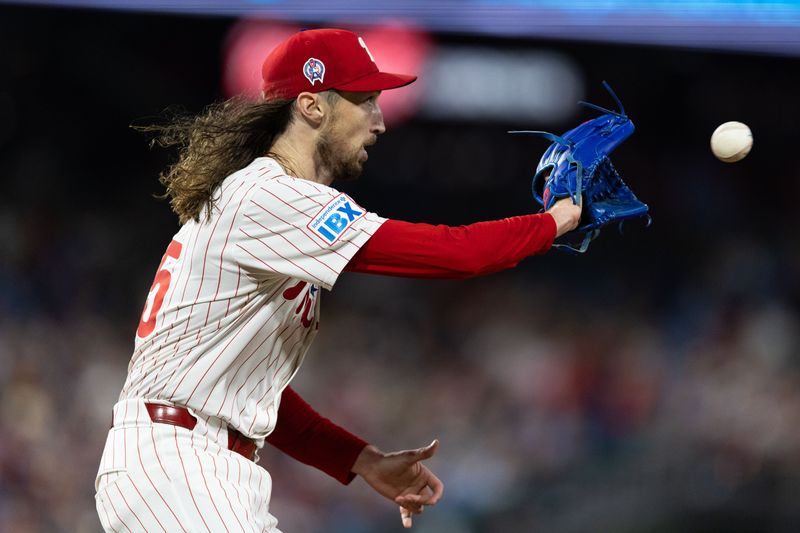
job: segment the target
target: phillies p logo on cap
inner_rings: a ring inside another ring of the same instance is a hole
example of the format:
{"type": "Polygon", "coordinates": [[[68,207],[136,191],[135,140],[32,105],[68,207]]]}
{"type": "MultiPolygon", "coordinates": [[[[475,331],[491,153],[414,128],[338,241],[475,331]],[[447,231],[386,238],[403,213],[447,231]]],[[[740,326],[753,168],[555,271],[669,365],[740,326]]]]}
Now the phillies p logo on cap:
{"type": "Polygon", "coordinates": [[[318,81],[322,84],[324,82],[325,66],[323,62],[314,58],[310,58],[304,63],[303,72],[306,78],[308,79],[312,86],[318,81]]]}

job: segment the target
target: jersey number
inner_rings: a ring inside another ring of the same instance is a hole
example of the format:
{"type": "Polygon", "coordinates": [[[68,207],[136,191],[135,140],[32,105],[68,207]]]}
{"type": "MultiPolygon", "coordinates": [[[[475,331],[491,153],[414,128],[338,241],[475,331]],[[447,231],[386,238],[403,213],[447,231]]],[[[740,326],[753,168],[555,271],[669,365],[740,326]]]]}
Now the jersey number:
{"type": "Polygon", "coordinates": [[[152,333],[155,327],[157,314],[162,306],[164,297],[169,287],[171,280],[171,275],[170,271],[163,268],[168,257],[178,260],[182,249],[181,243],[173,240],[168,247],[162,259],[150,290],[145,304],[137,331],[137,337],[144,338],[152,333]]]}

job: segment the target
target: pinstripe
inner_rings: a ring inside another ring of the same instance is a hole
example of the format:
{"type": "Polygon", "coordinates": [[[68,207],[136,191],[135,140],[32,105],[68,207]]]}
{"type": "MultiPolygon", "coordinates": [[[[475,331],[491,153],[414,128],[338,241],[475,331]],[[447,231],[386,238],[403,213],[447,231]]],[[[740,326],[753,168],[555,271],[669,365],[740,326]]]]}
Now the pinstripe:
{"type": "Polygon", "coordinates": [[[299,248],[290,240],[284,235],[273,231],[268,228],[251,217],[245,213],[244,217],[248,219],[252,222],[271,234],[281,238],[290,246],[295,249],[299,253],[316,261],[324,267],[331,271],[331,272],[336,273],[336,270],[331,267],[326,263],[322,261],[316,256],[310,255],[303,251],[299,248]]]}
{"type": "MultiPolygon", "coordinates": [[[[146,374],[145,367],[148,363],[143,360],[140,364],[137,360],[137,366],[131,366],[128,382],[135,382],[137,378],[146,374]]],[[[225,297],[218,297],[215,303],[228,302],[226,311],[224,315],[228,315],[230,311],[230,302],[241,297],[237,294],[225,297]]],[[[164,345],[163,342],[156,350],[155,355],[149,359],[152,360],[151,369],[157,364],[159,356],[159,352],[164,345]]],[[[222,316],[218,322],[214,331],[218,330],[222,327],[225,316],[222,316]]],[[[166,366],[172,358],[168,358],[161,363],[166,366]]],[[[167,331],[175,329],[174,324],[167,331]]],[[[238,292],[239,281],[237,278],[237,290],[238,292]]],[[[141,396],[150,397],[148,393],[141,396]]],[[[125,397],[124,391],[121,397],[125,397]]],[[[138,397],[136,394],[131,397],[138,397]]],[[[242,309],[238,310],[241,314],[242,309]]],[[[250,302],[248,299],[245,303],[250,302]]],[[[240,272],[239,277],[242,277],[240,272]]],[[[247,297],[252,297],[252,294],[247,297]]],[[[195,341],[198,341],[195,336],[195,341]]],[[[154,382],[158,380],[155,378],[154,382]]]]}
{"type": "Polygon", "coordinates": [[[195,435],[192,432],[192,447],[196,458],[198,463],[199,471],[203,480],[206,490],[213,507],[226,531],[229,532],[225,521],[220,513],[214,500],[214,494],[209,487],[207,479],[205,475],[205,470],[201,461],[198,453],[196,449],[194,449],[194,439],[195,435]]]}
{"type": "Polygon", "coordinates": [[[171,479],[167,473],[164,467],[157,449],[155,441],[154,428],[151,427],[151,440],[152,438],[153,449],[160,467],[165,477],[169,482],[171,479]]]}
{"type": "MultiPolygon", "coordinates": [[[[236,338],[242,330],[240,330],[230,338],[226,345],[220,352],[203,375],[201,378],[201,381],[206,376],[213,366],[224,353],[227,348],[236,338]]],[[[277,311],[279,309],[283,306],[282,302],[281,304],[277,306],[270,317],[274,315],[277,311]]],[[[210,395],[206,399],[201,408],[202,411],[205,407],[210,397],[210,395]]],[[[195,392],[197,387],[194,388],[189,396],[190,400],[192,398],[195,392]]],[[[273,291],[273,294],[278,291],[284,285],[281,285],[273,291]]],[[[237,371],[230,379],[229,383],[233,381],[233,377],[238,373],[238,368],[237,371]]],[[[224,404],[224,399],[223,403],[220,407],[220,410],[224,404]]],[[[255,317],[251,317],[248,322],[254,318],[255,317]]],[[[219,416],[219,411],[216,415],[219,416]]],[[[247,359],[249,359],[249,355],[248,357],[247,359]]]]}
{"type": "MultiPolygon", "coordinates": [[[[159,374],[166,367],[168,362],[172,363],[172,370],[169,375],[169,376],[164,382],[159,393],[156,394],[155,397],[162,398],[166,397],[171,400],[171,396],[165,395],[165,390],[169,385],[178,369],[180,367],[180,363],[174,360],[174,358],[177,354],[179,350],[179,343],[175,343],[175,348],[172,355],[173,356],[166,360],[159,371],[159,374]]],[[[150,397],[149,391],[147,395],[147,397],[150,397]]],[[[157,383],[158,373],[156,377],[156,381],[157,383]]]]}
{"type": "MultiPolygon", "coordinates": [[[[377,230],[379,228],[375,228],[373,231],[369,231],[362,227],[358,228],[357,227],[357,231],[361,233],[366,234],[368,237],[372,237],[377,230]]],[[[346,242],[356,245],[355,244],[351,242],[355,236],[354,236],[346,242]]]]}
{"type": "Polygon", "coordinates": [[[116,466],[118,464],[116,460],[117,452],[116,440],[117,436],[117,431],[112,431],[112,465],[116,466]]]}
{"type": "MultiPolygon", "coordinates": [[[[268,394],[272,389],[272,385],[270,385],[265,392],[259,399],[257,402],[257,405],[261,403],[267,393],[268,394]]],[[[266,376],[265,376],[256,383],[253,387],[251,393],[258,389],[261,384],[264,380],[266,376]]],[[[269,364],[266,369],[267,372],[277,363],[278,359],[274,358],[269,364]]],[[[245,403],[237,414],[240,419],[244,411],[248,407],[245,403]]],[[[258,418],[254,416],[247,431],[252,431],[252,428],[258,418]]],[[[286,360],[279,366],[281,367],[285,364],[286,360]]],[[[269,416],[268,411],[266,416],[269,416]]],[[[234,407],[232,404],[232,411],[234,407]]]]}
{"type": "MultiPolygon", "coordinates": [[[[137,446],[137,452],[141,469],[149,483],[171,514],[182,531],[186,530],[181,523],[181,522],[152,479],[148,473],[141,457],[141,450],[139,446],[137,446]]],[[[166,479],[169,481],[169,478],[166,474],[155,446],[155,442],[153,439],[153,450],[164,473],[166,479]]],[[[137,427],[137,443],[139,440],[139,427],[137,427]]],[[[160,520],[158,525],[161,525],[160,520]]]]}
{"type": "MultiPolygon", "coordinates": [[[[147,508],[150,512],[150,513],[158,524],[161,529],[166,532],[166,529],[158,518],[156,514],[152,509],[148,503],[146,499],[131,478],[131,484],[136,492],[147,508]]],[[[120,492],[121,496],[123,494],[120,492]]]]}
{"type": "Polygon", "coordinates": [[[98,503],[97,507],[102,510],[104,514],[106,519],[106,523],[109,529],[110,529],[115,533],[119,533],[113,526],[112,524],[106,508],[102,501],[98,499],[98,503]]]}
{"type": "MultiPolygon", "coordinates": [[[[228,342],[214,361],[214,364],[225,352],[225,351],[232,342],[238,336],[239,332],[237,332],[228,342]]],[[[229,390],[230,384],[229,380],[229,385],[227,389],[226,388],[226,393],[220,406],[220,411],[217,412],[215,416],[219,416],[222,408],[227,398],[227,390],[229,390]]],[[[210,392],[200,409],[202,411],[204,411],[206,405],[211,396],[210,392]]],[[[249,324],[256,316],[254,315],[247,319],[246,324],[249,324]]],[[[281,285],[273,291],[273,295],[283,286],[281,285]]],[[[233,377],[235,377],[235,374],[238,373],[238,367],[236,372],[233,377]]],[[[248,297],[248,303],[251,298],[248,297]]],[[[194,393],[193,390],[191,397],[194,393]]],[[[242,331],[241,329],[238,331],[242,331]]]]}
{"type": "MultiPolygon", "coordinates": [[[[200,234],[199,228],[194,231],[195,237],[190,250],[185,250],[184,262],[189,262],[189,270],[181,295],[180,301],[184,301],[185,297],[185,293],[191,278],[194,261],[189,260],[189,254],[194,254],[200,234]]],[[[150,397],[153,385],[158,382],[158,378],[168,362],[179,352],[180,340],[174,342],[174,348],[171,356],[165,358],[162,365],[156,373],[155,379],[151,382],[150,386],[144,396],[150,397]]],[[[164,383],[157,397],[161,397],[173,376],[177,367],[175,366],[170,376],[164,383]]],[[[180,305],[176,309],[176,314],[172,324],[178,323],[178,319],[180,312],[180,305]]],[[[164,341],[164,345],[168,344],[171,333],[173,328],[171,326],[164,341]]],[[[183,337],[188,329],[190,321],[187,315],[186,323],[186,327],[181,337],[183,337]]],[[[177,282],[176,289],[173,293],[173,296],[177,291],[177,282]]],[[[191,309],[187,312],[191,313],[191,309]]],[[[160,353],[160,349],[156,354],[160,353]]]]}
{"type": "MultiPolygon", "coordinates": [[[[178,293],[179,280],[185,279],[179,302],[185,301],[185,293],[191,278],[194,262],[189,259],[194,255],[200,234],[199,229],[195,228],[189,231],[185,241],[186,246],[183,251],[183,260],[180,267],[175,285],[175,289],[167,294],[165,304],[167,309],[172,308],[173,299],[178,293]],[[187,264],[189,268],[188,272],[184,277],[185,268],[187,264]],[[192,241],[192,234],[194,234],[194,238],[192,241]]],[[[180,323],[179,317],[181,312],[185,307],[179,305],[174,308],[174,314],[169,327],[166,332],[162,346],[167,345],[174,329],[176,325],[180,323]]]]}
{"type": "MultiPolygon", "coordinates": [[[[183,279],[186,266],[188,263],[191,272],[191,261],[188,260],[194,249],[199,233],[199,231],[190,247],[188,244],[191,236],[190,234],[185,240],[186,247],[183,250],[183,257],[176,278],[178,280],[183,279]]],[[[156,356],[160,352],[162,347],[167,344],[176,324],[180,322],[177,319],[181,310],[181,306],[176,306],[174,312],[172,320],[170,322],[170,326],[163,335],[163,341],[161,345],[155,352],[156,356]]],[[[164,305],[166,309],[171,309],[173,300],[177,293],[177,287],[178,283],[176,281],[176,289],[172,291],[168,291],[169,294],[165,295],[165,301],[164,305]]],[[[167,321],[166,312],[165,314],[165,324],[167,321]]],[[[187,281],[190,276],[186,275],[187,281]]],[[[157,338],[154,336],[153,341],[157,338]]],[[[184,299],[182,295],[181,301],[184,299]]]]}
{"type": "MultiPolygon", "coordinates": [[[[228,242],[236,220],[236,216],[241,208],[244,197],[256,186],[253,184],[239,201],[238,205],[236,210],[231,218],[231,222],[220,254],[218,278],[217,286],[215,291],[214,296],[210,302],[204,325],[207,325],[212,303],[219,301],[219,292],[222,280],[223,266],[223,260],[226,248],[227,248],[228,242]]],[[[238,282],[237,284],[237,290],[238,288],[238,282]]]]}
{"type": "MultiPolygon", "coordinates": [[[[281,216],[257,202],[255,198],[251,198],[250,201],[254,205],[273,218],[280,221],[293,229],[297,230],[297,235],[303,235],[308,241],[313,243],[321,250],[330,251],[337,254],[339,253],[332,249],[329,250],[325,248],[326,242],[318,240],[321,238],[310,235],[306,232],[306,226],[296,224],[285,219],[291,218],[285,214],[281,216]]],[[[307,214],[307,218],[310,220],[315,217],[307,214]]]]}
{"type": "MultiPolygon", "coordinates": [[[[210,433],[208,427],[206,426],[202,435],[204,439],[203,453],[207,453],[208,452],[209,442],[210,444],[209,433],[210,433]]],[[[219,434],[219,430],[218,428],[218,433],[216,434],[219,434]]]]}
{"type": "MultiPolygon", "coordinates": [[[[253,199],[250,199],[252,203],[274,218],[291,227],[298,231],[298,235],[304,235],[308,241],[314,243],[319,249],[339,256],[346,259],[347,258],[334,249],[328,248],[323,244],[320,237],[313,237],[307,233],[303,226],[299,226],[284,219],[260,204],[253,199]]],[[[313,217],[309,217],[310,220],[313,217]]]]}
{"type": "MultiPolygon", "coordinates": [[[[143,361],[137,367],[130,370],[131,373],[128,382],[132,381],[135,377],[144,376],[146,373],[144,367],[147,363],[143,361]]],[[[228,306],[225,315],[227,315],[230,309],[230,302],[238,298],[238,293],[232,296],[221,298],[217,298],[217,302],[228,301],[228,306]]],[[[156,349],[154,357],[151,357],[152,361],[151,369],[154,368],[158,361],[158,353],[164,345],[164,343],[156,349]]],[[[221,329],[224,318],[224,315],[217,324],[216,329],[217,330],[221,329]]],[[[162,364],[163,364],[165,368],[170,359],[164,360],[162,364]]],[[[168,330],[168,332],[176,328],[173,323],[168,330]]],[[[244,303],[248,303],[253,294],[248,294],[248,300],[244,303]]],[[[152,384],[157,383],[158,373],[156,379],[152,380],[152,384]]],[[[141,396],[149,397],[149,389],[148,392],[141,396]]],[[[239,279],[237,279],[237,293],[239,286],[239,279]]],[[[240,273],[238,277],[242,277],[240,273]]],[[[241,312],[242,308],[238,311],[241,312]]],[[[124,392],[122,396],[125,396],[124,392]]]]}
{"type": "MultiPolygon", "coordinates": [[[[151,394],[153,388],[158,382],[159,377],[166,367],[168,363],[172,362],[174,357],[178,353],[179,343],[176,341],[171,354],[158,358],[161,353],[161,349],[167,346],[169,336],[179,321],[175,321],[169,329],[167,333],[167,337],[159,348],[154,354],[153,361],[153,369],[155,368],[161,358],[161,365],[155,373],[155,378],[150,381],[147,391],[141,396],[148,398],[153,397],[151,394]]],[[[161,388],[161,392],[155,397],[160,397],[169,380],[168,378],[161,388]]],[[[153,370],[149,371],[152,374],[153,370]]]]}
{"type": "MultiPolygon", "coordinates": [[[[205,279],[205,274],[208,257],[208,251],[219,223],[222,217],[217,217],[207,241],[203,257],[203,261],[199,284],[197,290],[194,301],[191,305],[188,316],[192,316],[192,313],[199,299],[205,279]]],[[[185,378],[189,374],[197,361],[196,358],[189,367],[183,374],[182,378],[176,384],[172,393],[168,395],[171,400],[174,397],[176,392],[185,378]]],[[[163,395],[168,385],[175,373],[174,371],[161,390],[163,395]]],[[[200,342],[200,329],[198,328],[197,337],[198,343],[188,349],[190,353],[200,342]]],[[[184,332],[184,337],[188,330],[191,320],[187,320],[184,332]]],[[[231,202],[233,198],[232,196],[222,208],[223,212],[231,202]]],[[[236,190],[233,194],[235,194],[244,184],[240,183],[236,190]]],[[[187,286],[191,275],[191,269],[190,275],[187,279],[187,286]]],[[[176,352],[180,342],[176,343],[176,352]]],[[[189,356],[188,352],[185,357],[189,356]]]]}
{"type": "MultiPolygon", "coordinates": [[[[233,459],[233,462],[236,463],[236,467],[240,473],[236,477],[236,483],[233,484],[233,487],[240,499],[243,497],[239,493],[239,489],[242,485],[242,466],[239,460],[233,459]]],[[[250,518],[250,513],[246,510],[251,506],[246,505],[244,509],[244,513],[247,518],[247,521],[251,523],[252,518],[250,518]]],[[[242,487],[246,495],[246,488],[242,487]]]]}
{"type": "MultiPolygon", "coordinates": [[[[282,255],[274,248],[268,244],[262,239],[256,236],[252,236],[242,229],[239,230],[251,239],[259,242],[280,258],[289,263],[304,273],[309,277],[323,284],[322,278],[316,276],[300,265],[291,259],[282,255]]],[[[328,268],[333,271],[333,269],[325,265],[328,268]]],[[[252,255],[252,252],[247,251],[252,255]]],[[[310,257],[305,254],[307,258],[310,257]]]]}
{"type": "MultiPolygon", "coordinates": [[[[244,386],[248,384],[249,378],[252,377],[256,370],[260,368],[262,364],[268,360],[270,361],[264,370],[264,376],[252,387],[253,388],[244,395],[249,398],[262,382],[267,378],[268,372],[271,368],[280,358],[269,349],[266,356],[265,356],[254,366],[250,373],[237,390],[235,396],[239,393],[244,386]]],[[[286,324],[280,332],[274,338],[280,338],[283,333],[292,325],[286,324]]],[[[240,416],[246,406],[239,413],[240,416]]],[[[256,353],[255,349],[252,353],[256,353]]],[[[267,338],[271,338],[272,334],[271,335],[267,338]]],[[[272,333],[276,331],[274,329],[272,333]]]]}
{"type": "MultiPolygon", "coordinates": [[[[227,399],[230,388],[235,381],[236,376],[240,370],[244,367],[244,365],[263,345],[266,341],[270,339],[280,325],[280,323],[269,333],[260,344],[253,349],[247,357],[238,367],[236,371],[230,378],[226,392],[225,398],[220,406],[220,410],[217,414],[217,417],[221,413],[227,399]]],[[[251,372],[236,391],[234,395],[235,397],[240,392],[242,387],[247,383],[247,380],[264,361],[263,359],[254,366],[251,372]]],[[[288,302],[284,302],[278,306],[277,305],[276,311],[285,304],[288,302]]]]}
{"type": "MultiPolygon", "coordinates": [[[[234,461],[237,467],[238,472],[235,486],[241,487],[246,496],[245,501],[249,503],[253,501],[252,494],[247,485],[242,483],[242,460],[238,458],[234,458],[234,461]]],[[[247,505],[246,508],[250,508],[250,505],[247,505]]]]}
{"type": "MultiPolygon", "coordinates": [[[[122,431],[123,437],[123,467],[127,470],[127,460],[128,456],[127,447],[127,435],[128,431],[126,429],[122,431]]],[[[127,415],[128,405],[126,402],[125,407],[125,411],[122,418],[127,420],[127,415]]]]}
{"type": "MultiPolygon", "coordinates": [[[[331,195],[331,189],[326,186],[325,188],[313,182],[307,180],[303,180],[302,183],[305,186],[313,189],[317,192],[321,194],[326,194],[331,195]]],[[[294,178],[299,179],[300,178],[294,178]]]]}
{"type": "MultiPolygon", "coordinates": [[[[136,485],[131,475],[129,479],[134,489],[137,493],[160,527],[166,532],[166,530],[163,525],[159,520],[156,514],[152,509],[146,499],[136,485]]],[[[159,495],[161,496],[157,489],[150,479],[148,474],[141,459],[141,451],[138,445],[139,439],[139,428],[137,425],[136,430],[136,441],[137,443],[136,450],[142,472],[143,472],[150,483],[159,495]]],[[[140,415],[140,408],[141,404],[137,402],[137,413],[136,418],[139,419],[140,415]]],[[[127,413],[128,405],[126,402],[125,412],[127,413]]],[[[127,463],[127,451],[126,453],[126,465],[127,463]]],[[[125,414],[122,418],[127,418],[125,414]]],[[[124,495],[121,494],[124,500],[124,495]]],[[[127,433],[128,429],[124,431],[127,433]]]]}
{"type": "MultiPolygon", "coordinates": [[[[209,257],[209,248],[216,232],[219,223],[222,219],[222,216],[219,216],[214,223],[211,233],[206,244],[200,281],[195,298],[195,301],[192,305],[192,309],[199,299],[202,288],[206,278],[205,275],[207,261],[209,257]]],[[[221,281],[218,275],[218,282],[213,299],[216,299],[219,291],[219,281],[221,281]]],[[[225,247],[224,245],[220,255],[220,275],[222,271],[222,255],[224,252],[225,247]]],[[[239,209],[238,206],[236,211],[231,218],[231,229],[235,220],[235,216],[239,209]]],[[[222,212],[233,201],[233,197],[231,197],[222,209],[222,212]]],[[[244,183],[240,183],[233,195],[240,190],[244,183]]],[[[228,236],[230,235],[230,229],[225,240],[225,245],[227,245],[228,236]]],[[[241,199],[238,205],[241,206],[241,199]]]]}
{"type": "MultiPolygon", "coordinates": [[[[194,261],[189,261],[189,271],[185,279],[184,285],[181,294],[180,301],[185,301],[186,293],[189,283],[192,278],[192,272],[194,265],[194,261]]],[[[192,230],[194,234],[194,241],[192,242],[191,249],[192,255],[193,257],[196,250],[197,242],[199,239],[201,231],[201,226],[195,226],[192,230]]]]}
{"type": "MultiPolygon", "coordinates": [[[[238,483],[233,483],[230,474],[230,461],[227,456],[223,455],[222,458],[226,464],[226,480],[228,480],[236,493],[237,501],[243,501],[242,497],[239,491],[238,483]]],[[[245,516],[247,523],[253,523],[248,510],[248,506],[244,506],[245,516]]]]}
{"type": "Polygon", "coordinates": [[[303,196],[320,207],[324,207],[325,204],[319,202],[312,197],[305,194],[299,191],[287,183],[279,177],[274,181],[290,189],[299,196],[303,196]]]}
{"type": "Polygon", "coordinates": [[[248,473],[247,481],[245,485],[248,489],[249,495],[249,506],[253,506],[257,499],[257,493],[253,490],[256,488],[252,486],[252,474],[253,476],[252,468],[254,467],[254,463],[248,460],[246,464],[248,473]]]}
{"type": "MultiPolygon", "coordinates": [[[[189,367],[182,370],[182,375],[176,384],[171,394],[168,396],[170,400],[173,400],[175,395],[183,382],[188,376],[200,360],[199,356],[193,360],[189,367]]],[[[198,330],[198,334],[193,345],[189,348],[187,352],[183,357],[185,359],[189,357],[194,349],[203,343],[203,339],[200,338],[200,330],[198,330]]],[[[207,331],[206,334],[210,336],[223,328],[218,326],[214,331],[207,331]]],[[[177,365],[168,381],[171,381],[178,368],[177,365]]],[[[201,380],[197,380],[194,391],[202,382],[201,380]]]]}
{"type": "Polygon", "coordinates": [[[219,198],[226,196],[229,190],[235,186],[238,182],[235,180],[223,180],[222,184],[219,187],[219,198]]]}
{"type": "MultiPolygon", "coordinates": [[[[191,233],[182,241],[185,246],[183,252],[183,258],[176,276],[178,280],[186,278],[188,283],[190,277],[192,262],[188,260],[195,249],[198,237],[200,232],[196,232],[194,241],[189,245],[191,238],[191,233]],[[188,275],[183,276],[188,263],[190,271],[188,275]]],[[[167,309],[172,308],[173,300],[177,294],[177,289],[178,283],[176,283],[176,287],[174,291],[170,291],[166,296],[166,300],[165,304],[167,309]]],[[[180,307],[176,306],[172,321],[174,324],[180,312],[180,307]]],[[[167,343],[172,330],[170,327],[163,342],[167,343]]],[[[182,293],[180,301],[183,301],[184,296],[182,293]]],[[[184,293],[186,287],[184,285],[184,293]]]]}
{"type": "Polygon", "coordinates": [[[177,428],[175,431],[175,443],[176,449],[184,475],[186,482],[186,486],[191,498],[193,504],[203,524],[210,533],[211,531],[208,526],[203,515],[198,506],[191,487],[191,483],[189,479],[187,471],[183,460],[180,448],[177,438],[177,428]]]}
{"type": "MultiPolygon", "coordinates": [[[[119,484],[115,484],[114,487],[120,495],[121,498],[130,512],[141,526],[143,531],[147,531],[147,529],[142,522],[123,494],[119,487],[119,484]]],[[[113,503],[112,506],[113,508],[113,503]]],[[[137,490],[138,493],[138,489],[137,490]]]]}
{"type": "Polygon", "coordinates": [[[258,174],[258,178],[262,178],[265,180],[272,180],[278,177],[283,173],[282,169],[271,169],[258,174]],[[267,177],[268,174],[275,174],[275,176],[273,176],[267,177]]]}
{"type": "Polygon", "coordinates": [[[284,199],[280,197],[273,192],[260,186],[260,190],[266,193],[274,198],[290,210],[302,215],[309,219],[314,218],[307,213],[312,210],[307,211],[301,210],[289,203],[284,199]]]}
{"type": "MultiPolygon", "coordinates": [[[[264,400],[269,392],[273,390],[275,382],[273,381],[267,389],[262,395],[257,402],[257,404],[261,404],[264,400]]],[[[278,368],[275,372],[276,378],[282,368],[290,359],[285,359],[278,368]]],[[[254,417],[248,429],[248,432],[252,430],[256,420],[254,417]]],[[[270,416],[268,411],[267,413],[268,417],[270,416]]]]}
{"type": "MultiPolygon", "coordinates": [[[[237,264],[237,277],[236,288],[233,296],[227,299],[227,305],[225,315],[229,314],[231,301],[235,298],[238,297],[238,293],[240,285],[241,277],[241,266],[237,264]]],[[[222,319],[221,317],[220,322],[221,326],[222,319]]]]}
{"type": "Polygon", "coordinates": [[[216,463],[216,459],[212,454],[211,458],[214,466],[214,476],[221,488],[232,514],[236,520],[240,528],[245,532],[245,528],[239,519],[238,514],[233,507],[233,505],[229,496],[228,492],[219,476],[218,468],[216,463]]]}
{"type": "Polygon", "coordinates": [[[220,438],[220,435],[222,430],[222,426],[221,425],[217,428],[217,432],[215,436],[215,440],[218,442],[220,438]]]}
{"type": "Polygon", "coordinates": [[[111,506],[112,510],[119,521],[128,531],[132,531],[130,527],[123,521],[116,509],[111,498],[108,499],[108,504],[111,506]]]}
{"type": "MultiPolygon", "coordinates": [[[[353,235],[348,239],[342,239],[343,244],[346,244],[354,246],[359,250],[361,246],[353,242],[351,242],[359,236],[353,235]]],[[[369,232],[362,228],[358,228],[355,230],[359,233],[362,233],[370,237],[375,234],[373,230],[373,232],[369,232]]]]}
{"type": "MultiPolygon", "coordinates": [[[[269,392],[273,390],[274,380],[273,381],[264,393],[257,401],[257,405],[261,403],[269,392]]],[[[267,376],[266,375],[262,377],[248,394],[248,398],[257,389],[261,382],[263,382],[267,376]]],[[[281,369],[290,359],[286,358],[276,370],[275,373],[276,378],[281,369]]],[[[287,339],[287,341],[294,335],[295,331],[302,331],[302,329],[298,327],[291,333],[287,339]]],[[[277,356],[272,363],[271,362],[267,368],[268,371],[278,360],[277,356]]],[[[255,421],[255,417],[247,430],[251,432],[255,421]]],[[[293,346],[302,339],[302,334],[295,342],[293,346]]]]}
{"type": "Polygon", "coordinates": [[[267,262],[253,254],[248,250],[241,245],[242,244],[237,243],[236,246],[252,257],[254,259],[265,266],[271,272],[275,273],[278,271],[267,263],[267,262]]]}

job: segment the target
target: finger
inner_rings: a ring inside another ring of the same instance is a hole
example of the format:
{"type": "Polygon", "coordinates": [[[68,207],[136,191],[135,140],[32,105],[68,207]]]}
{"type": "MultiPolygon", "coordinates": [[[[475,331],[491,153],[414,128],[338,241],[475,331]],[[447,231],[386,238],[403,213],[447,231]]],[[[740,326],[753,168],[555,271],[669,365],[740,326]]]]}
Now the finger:
{"type": "Polygon", "coordinates": [[[412,513],[403,507],[400,507],[401,518],[402,524],[404,528],[412,528],[412,513]]]}
{"type": "Polygon", "coordinates": [[[429,505],[433,505],[437,503],[441,498],[443,496],[444,486],[441,480],[436,476],[432,473],[429,473],[428,482],[428,486],[431,490],[433,494],[430,497],[428,503],[429,505]]]}
{"type": "Polygon", "coordinates": [[[435,505],[436,501],[432,499],[432,495],[406,495],[403,500],[396,499],[395,502],[413,512],[411,514],[420,514],[423,512],[426,505],[435,505]]]}
{"type": "Polygon", "coordinates": [[[435,505],[443,497],[444,486],[442,481],[428,469],[423,464],[422,469],[422,474],[419,484],[414,484],[410,493],[400,496],[416,503],[428,505],[435,505]]]}
{"type": "Polygon", "coordinates": [[[420,461],[428,459],[433,456],[438,448],[439,444],[438,439],[434,439],[428,446],[414,450],[412,452],[412,456],[414,461],[420,461]]]}
{"type": "Polygon", "coordinates": [[[421,512],[422,505],[418,503],[400,502],[396,502],[400,506],[407,510],[412,514],[420,514],[421,512]]]}
{"type": "Polygon", "coordinates": [[[419,514],[421,511],[421,507],[422,503],[415,498],[411,498],[404,496],[400,496],[395,498],[395,502],[409,511],[413,514],[419,514]]]}
{"type": "Polygon", "coordinates": [[[432,491],[432,490],[425,487],[426,494],[412,494],[399,497],[395,500],[395,502],[408,508],[412,509],[415,513],[419,513],[419,507],[425,505],[434,505],[437,503],[438,499],[432,491]]]}

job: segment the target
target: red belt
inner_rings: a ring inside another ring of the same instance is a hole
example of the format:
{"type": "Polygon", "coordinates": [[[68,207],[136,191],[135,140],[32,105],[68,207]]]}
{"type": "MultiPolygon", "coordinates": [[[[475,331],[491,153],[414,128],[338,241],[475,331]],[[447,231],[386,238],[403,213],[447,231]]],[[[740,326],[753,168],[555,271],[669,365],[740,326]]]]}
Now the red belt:
{"type": "MultiPolygon", "coordinates": [[[[156,423],[161,423],[173,425],[191,430],[195,427],[197,420],[186,408],[178,406],[173,406],[151,403],[145,403],[148,412],[151,420],[156,423]]],[[[240,454],[249,460],[254,460],[255,454],[257,447],[255,441],[245,436],[235,429],[228,425],[228,449],[240,454]]]]}

